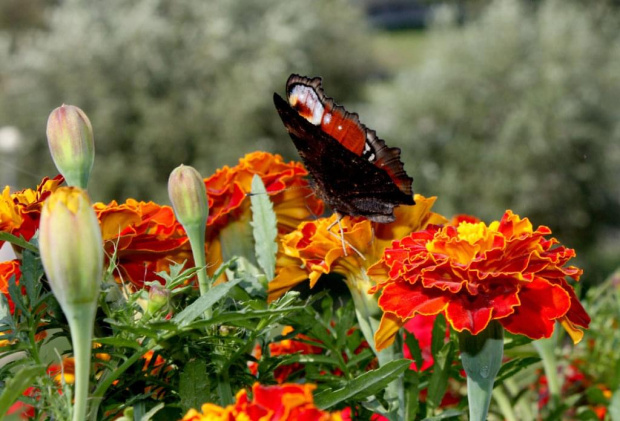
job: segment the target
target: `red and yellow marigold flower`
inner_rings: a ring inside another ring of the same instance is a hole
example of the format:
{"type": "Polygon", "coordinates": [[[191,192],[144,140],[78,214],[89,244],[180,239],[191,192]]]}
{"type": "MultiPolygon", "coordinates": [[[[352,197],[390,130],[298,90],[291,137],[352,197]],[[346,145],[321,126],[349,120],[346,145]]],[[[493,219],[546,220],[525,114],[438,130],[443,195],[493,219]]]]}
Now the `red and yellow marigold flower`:
{"type": "MultiPolygon", "coordinates": [[[[307,355],[314,354],[320,354],[324,352],[323,348],[311,344],[313,339],[303,334],[297,334],[295,338],[285,339],[279,342],[274,342],[269,344],[269,352],[271,356],[275,356],[299,354],[307,355]]],[[[300,363],[291,364],[278,366],[274,371],[274,378],[279,384],[283,383],[288,379],[290,375],[305,367],[300,363]]],[[[249,365],[250,372],[254,375],[257,375],[258,364],[252,361],[249,365]]],[[[294,329],[290,326],[285,326],[282,331],[283,336],[290,334],[294,329]]],[[[261,348],[257,345],[254,351],[254,355],[258,360],[262,355],[261,348]]]]}
{"type": "Polygon", "coordinates": [[[27,240],[30,240],[37,230],[39,225],[42,204],[52,192],[56,190],[64,180],[63,176],[59,175],[51,179],[45,177],[37,187],[36,190],[26,189],[11,194],[8,185],[4,188],[0,197],[0,231],[10,233],[18,237],[23,237],[27,240]]]}
{"type": "Polygon", "coordinates": [[[142,288],[145,281],[161,280],[155,273],[162,271],[167,271],[172,262],[181,263],[185,261],[191,262],[192,258],[188,240],[181,225],[175,218],[171,207],[159,205],[152,202],[140,202],[133,199],[129,199],[121,205],[114,200],[108,204],[96,203],[94,208],[100,223],[106,254],[111,257],[116,250],[117,264],[117,269],[120,273],[120,277],[131,282],[136,288],[142,288]]]}
{"type": "Polygon", "coordinates": [[[235,404],[224,407],[209,403],[203,404],[200,412],[192,408],[183,418],[182,421],[228,421],[232,420],[255,421],[343,421],[339,412],[331,413],[315,408],[312,392],[317,386],[309,384],[295,384],[291,383],[272,386],[265,386],[255,383],[252,388],[251,399],[245,389],[237,393],[235,404]]]}
{"type": "Polygon", "coordinates": [[[425,230],[410,234],[386,249],[382,260],[368,270],[369,275],[378,283],[374,290],[383,289],[378,303],[384,314],[374,338],[379,349],[389,346],[400,326],[417,314],[427,315],[444,313],[451,326],[457,331],[467,330],[475,335],[485,329],[491,320],[497,320],[509,332],[537,339],[551,336],[556,320],[563,325],[576,343],[584,336],[581,328],[588,328],[590,320],[565,276],[578,280],[583,271],[573,266],[565,266],[575,255],[574,250],[558,245],[557,239],[544,237],[552,232],[547,227],[541,226],[534,230],[530,221],[507,211],[501,220],[487,225],[481,222],[462,222],[457,226],[432,226],[425,230]]]}
{"type": "Polygon", "coordinates": [[[430,224],[445,223],[446,219],[431,210],[436,198],[426,198],[420,195],[415,195],[416,206],[401,206],[395,209],[396,221],[388,224],[374,223],[362,217],[344,217],[341,222],[347,250],[343,250],[338,224],[333,225],[331,233],[326,229],[337,221],[335,214],[330,217],[301,223],[296,230],[284,236],[282,240],[282,249],[278,256],[276,277],[269,285],[269,300],[274,300],[298,284],[309,278],[311,288],[315,285],[322,274],[337,273],[343,275],[349,287],[366,292],[371,285],[367,283],[366,270],[381,258],[384,248],[391,244],[392,240],[399,238],[413,231],[423,229],[430,224]],[[362,257],[349,246],[351,245],[364,256],[362,257]]]}
{"type": "Polygon", "coordinates": [[[15,276],[15,280],[18,285],[21,276],[20,263],[18,259],[8,261],[0,263],[0,292],[3,293],[8,301],[10,312],[12,315],[14,312],[14,304],[12,301],[8,292],[9,285],[9,281],[11,277],[15,276]]]}
{"type": "Polygon", "coordinates": [[[300,222],[323,213],[324,205],[313,193],[308,184],[307,172],[301,163],[297,162],[286,163],[280,155],[263,152],[253,152],[240,159],[238,165],[231,167],[225,166],[205,180],[208,198],[209,212],[207,224],[208,260],[211,270],[215,270],[225,257],[222,252],[222,229],[235,230],[234,241],[238,243],[244,240],[244,236],[250,238],[249,222],[251,218],[250,200],[246,195],[251,192],[251,181],[255,174],[260,176],[273,204],[277,219],[278,229],[281,234],[289,232],[296,228],[300,222]]]}

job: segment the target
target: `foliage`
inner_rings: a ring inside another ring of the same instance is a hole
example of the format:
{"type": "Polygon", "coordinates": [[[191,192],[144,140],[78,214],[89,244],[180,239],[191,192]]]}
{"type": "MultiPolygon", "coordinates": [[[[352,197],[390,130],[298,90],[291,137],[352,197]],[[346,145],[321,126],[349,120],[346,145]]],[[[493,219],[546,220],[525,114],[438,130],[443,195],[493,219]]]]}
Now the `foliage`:
{"type": "Polygon", "coordinates": [[[54,172],[45,147],[45,128],[41,124],[51,109],[63,103],[80,105],[90,117],[96,134],[98,160],[92,177],[100,181],[89,188],[95,200],[123,199],[130,196],[139,199],[164,200],[163,186],[170,171],[180,163],[192,165],[206,174],[225,163],[232,164],[245,151],[260,149],[292,151],[269,99],[276,90],[280,92],[290,72],[324,76],[329,81],[330,89],[338,98],[346,99],[375,67],[364,48],[367,42],[366,27],[359,10],[350,6],[346,1],[269,0],[257,2],[219,0],[206,2],[167,0],[62,1],[51,11],[46,30],[31,32],[20,39],[19,48],[13,52],[9,32],[0,37],[0,55],[11,59],[0,61],[0,126],[15,125],[22,131],[24,142],[17,161],[5,164],[37,172],[21,174],[21,184],[30,184],[42,174],[54,172]]]}
{"type": "MultiPolygon", "coordinates": [[[[513,1],[494,1],[477,19],[459,26],[440,13],[428,34],[424,58],[419,64],[397,74],[393,82],[379,85],[369,91],[370,106],[363,114],[365,122],[381,135],[402,148],[409,172],[414,174],[414,190],[426,194],[430,192],[439,196],[438,209],[448,215],[460,212],[474,214],[488,220],[508,208],[552,229],[561,241],[569,243],[585,256],[594,244],[607,240],[609,229],[620,226],[620,193],[617,182],[620,178],[620,42],[616,14],[601,15],[601,9],[580,3],[546,0],[534,7],[529,3],[513,1]]],[[[584,264],[589,277],[609,271],[588,263],[586,258],[584,264]]]]}

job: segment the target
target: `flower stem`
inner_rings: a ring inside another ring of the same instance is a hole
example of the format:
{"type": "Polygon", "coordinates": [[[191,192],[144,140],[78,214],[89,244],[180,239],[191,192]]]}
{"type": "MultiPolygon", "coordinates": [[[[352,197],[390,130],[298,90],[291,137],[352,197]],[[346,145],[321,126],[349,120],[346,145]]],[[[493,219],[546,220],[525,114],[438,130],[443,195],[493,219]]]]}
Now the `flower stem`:
{"type": "MultiPolygon", "coordinates": [[[[206,272],[205,238],[205,228],[197,226],[187,226],[186,230],[190,243],[195,264],[196,267],[200,268],[197,273],[199,288],[201,296],[206,294],[210,288],[210,284],[206,272]]],[[[205,311],[205,316],[207,319],[211,318],[212,312],[210,308],[205,311]]]]}
{"type": "Polygon", "coordinates": [[[469,406],[469,421],[486,421],[488,412],[495,378],[501,367],[503,354],[503,327],[493,319],[486,328],[476,336],[465,330],[459,333],[459,343],[463,367],[467,375],[467,386],[469,406]]]}
{"type": "MultiPolygon", "coordinates": [[[[365,292],[371,287],[371,281],[363,271],[354,279],[347,279],[346,282],[354,302],[356,314],[360,328],[366,340],[378,359],[379,366],[383,366],[390,362],[403,357],[402,346],[402,338],[398,335],[393,344],[379,352],[377,352],[374,340],[374,334],[378,329],[382,313],[378,306],[376,299],[365,292]]],[[[392,421],[404,420],[406,404],[404,389],[404,374],[401,374],[398,378],[389,384],[386,388],[384,397],[389,405],[389,409],[388,418],[392,421]]]]}
{"type": "Polygon", "coordinates": [[[87,303],[80,303],[67,306],[63,310],[67,318],[71,333],[75,365],[75,392],[73,412],[73,421],[82,421],[86,419],[88,404],[89,378],[91,362],[92,343],[92,339],[96,309],[96,303],[89,302],[87,303]]]}
{"type": "Polygon", "coordinates": [[[551,410],[557,408],[560,399],[561,383],[558,373],[558,367],[555,355],[556,339],[556,333],[549,338],[545,338],[532,342],[542,360],[544,371],[547,378],[550,397],[551,410]]]}

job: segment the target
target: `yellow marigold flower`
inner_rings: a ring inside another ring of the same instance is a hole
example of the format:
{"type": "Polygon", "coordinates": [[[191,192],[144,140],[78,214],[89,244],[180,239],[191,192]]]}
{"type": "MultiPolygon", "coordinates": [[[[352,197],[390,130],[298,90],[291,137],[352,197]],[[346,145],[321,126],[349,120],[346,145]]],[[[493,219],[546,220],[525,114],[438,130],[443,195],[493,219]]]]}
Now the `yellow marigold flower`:
{"type": "Polygon", "coordinates": [[[366,274],[366,270],[380,259],[384,249],[390,245],[392,241],[411,232],[423,229],[430,224],[441,224],[447,221],[444,217],[431,211],[436,197],[426,198],[420,195],[415,195],[416,206],[401,206],[395,209],[396,221],[386,224],[376,223],[360,217],[344,217],[341,221],[344,237],[347,243],[347,251],[343,250],[338,225],[334,225],[330,233],[326,229],[337,220],[335,214],[330,217],[301,223],[296,231],[291,232],[283,237],[281,251],[278,256],[276,277],[269,285],[269,300],[274,300],[298,284],[309,278],[310,288],[314,286],[322,274],[335,273],[343,275],[350,289],[365,292],[372,286],[366,274]],[[350,246],[354,247],[361,255],[354,251],[350,246]]]}
{"type": "Polygon", "coordinates": [[[52,179],[45,177],[35,190],[31,189],[25,189],[14,193],[10,193],[10,187],[5,187],[0,198],[0,231],[10,233],[18,237],[23,237],[27,240],[30,240],[39,227],[39,222],[42,204],[52,192],[54,192],[65,179],[59,175],[52,179]]]}

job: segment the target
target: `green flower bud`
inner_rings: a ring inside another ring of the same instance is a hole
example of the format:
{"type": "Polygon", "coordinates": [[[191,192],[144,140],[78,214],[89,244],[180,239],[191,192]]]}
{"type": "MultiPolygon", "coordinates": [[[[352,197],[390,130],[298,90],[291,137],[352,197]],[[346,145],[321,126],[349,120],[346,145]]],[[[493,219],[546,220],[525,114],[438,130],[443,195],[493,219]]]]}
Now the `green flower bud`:
{"type": "Polygon", "coordinates": [[[39,237],[40,252],[43,265],[52,290],[64,311],[66,306],[73,304],[96,303],[100,288],[103,266],[103,256],[102,237],[98,221],[85,191],[74,187],[60,187],[44,203],[41,213],[39,237]]]}
{"type": "Polygon", "coordinates": [[[94,161],[94,142],[92,125],[86,115],[79,107],[64,105],[53,110],[48,119],[47,126],[47,133],[48,143],[53,160],[58,170],[65,178],[68,185],[86,189],[94,161]]]}
{"type": "Polygon", "coordinates": [[[151,284],[148,294],[148,300],[146,312],[149,314],[153,314],[168,305],[171,293],[168,289],[164,287],[157,283],[151,284]]]}
{"type": "Polygon", "coordinates": [[[202,177],[197,170],[190,166],[181,165],[172,171],[169,178],[168,185],[169,196],[177,218],[187,231],[188,227],[197,226],[205,227],[208,215],[208,203],[205,184],[202,177]]]}

